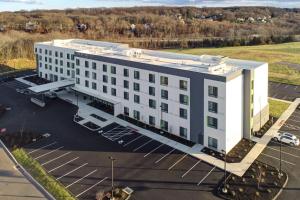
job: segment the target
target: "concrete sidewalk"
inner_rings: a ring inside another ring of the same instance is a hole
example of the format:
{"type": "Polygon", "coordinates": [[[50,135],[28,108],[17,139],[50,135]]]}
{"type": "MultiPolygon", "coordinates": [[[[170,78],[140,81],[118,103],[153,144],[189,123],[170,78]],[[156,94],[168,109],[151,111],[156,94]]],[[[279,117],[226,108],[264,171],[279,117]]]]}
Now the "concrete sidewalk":
{"type": "Polygon", "coordinates": [[[38,199],[36,200],[43,199],[47,199],[23,174],[17,169],[16,168],[14,162],[10,159],[1,143],[0,144],[0,199],[3,200],[27,200],[38,199]]]}
{"type": "MultiPolygon", "coordinates": [[[[87,101],[79,99],[78,103],[79,107],[79,115],[88,120],[102,127],[103,127],[104,123],[91,117],[90,114],[96,114],[103,117],[109,120],[105,124],[106,125],[110,122],[115,122],[123,126],[129,126],[135,129],[140,133],[150,138],[170,146],[183,152],[189,154],[194,157],[204,161],[222,169],[224,166],[224,161],[221,160],[200,151],[205,147],[203,145],[197,144],[192,147],[189,147],[180,143],[174,141],[163,136],[139,127],[104,112],[87,105],[87,101]]],[[[264,149],[272,138],[279,130],[284,123],[290,116],[298,106],[300,102],[300,97],[291,103],[289,107],[276,122],[265,134],[262,138],[253,137],[253,141],[258,142],[244,158],[241,162],[237,163],[227,163],[226,167],[227,171],[234,174],[238,176],[243,176],[243,175],[264,149]]],[[[72,103],[76,105],[77,101],[74,95],[68,94],[60,94],[59,97],[72,103]]]]}

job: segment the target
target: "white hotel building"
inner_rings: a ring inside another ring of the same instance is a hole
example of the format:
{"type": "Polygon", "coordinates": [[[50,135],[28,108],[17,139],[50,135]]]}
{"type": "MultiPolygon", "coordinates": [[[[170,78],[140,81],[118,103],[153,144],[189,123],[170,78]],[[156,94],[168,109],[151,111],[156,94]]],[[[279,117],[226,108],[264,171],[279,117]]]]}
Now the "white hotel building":
{"type": "Polygon", "coordinates": [[[40,77],[53,81],[68,79],[75,81],[73,89],[94,99],[109,104],[113,109],[114,115],[125,114],[140,121],[165,130],[170,133],[214,149],[230,151],[242,138],[251,138],[252,133],[260,128],[269,118],[268,93],[268,63],[231,59],[226,57],[203,55],[199,56],[131,48],[124,44],[74,39],[68,40],[57,40],[35,44],[35,49],[37,64],[37,70],[40,77]]]}

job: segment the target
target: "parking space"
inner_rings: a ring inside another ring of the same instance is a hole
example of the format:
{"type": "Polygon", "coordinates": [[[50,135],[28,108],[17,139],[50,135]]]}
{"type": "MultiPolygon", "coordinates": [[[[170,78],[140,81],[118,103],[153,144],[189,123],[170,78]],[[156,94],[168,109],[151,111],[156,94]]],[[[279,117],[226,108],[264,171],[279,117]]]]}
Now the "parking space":
{"type": "Polygon", "coordinates": [[[269,82],[269,97],[285,100],[290,101],[294,101],[295,99],[300,97],[300,86],[292,85],[281,83],[273,82],[269,82]]]}
{"type": "Polygon", "coordinates": [[[29,86],[16,80],[12,80],[12,81],[2,83],[3,86],[13,89],[27,89],[29,86]]]}
{"type": "MultiPolygon", "coordinates": [[[[284,190],[282,194],[278,199],[297,199],[300,194],[299,187],[299,178],[300,174],[299,170],[300,162],[300,146],[293,146],[281,143],[281,161],[283,170],[288,173],[289,177],[289,181],[287,186],[284,190]]],[[[280,164],[280,143],[273,140],[271,140],[268,145],[259,157],[258,160],[259,160],[279,168],[280,164]]],[[[296,108],[296,110],[289,118],[284,124],[280,130],[280,132],[288,132],[293,134],[300,138],[300,123],[296,119],[300,119],[300,110],[296,108]]]]}

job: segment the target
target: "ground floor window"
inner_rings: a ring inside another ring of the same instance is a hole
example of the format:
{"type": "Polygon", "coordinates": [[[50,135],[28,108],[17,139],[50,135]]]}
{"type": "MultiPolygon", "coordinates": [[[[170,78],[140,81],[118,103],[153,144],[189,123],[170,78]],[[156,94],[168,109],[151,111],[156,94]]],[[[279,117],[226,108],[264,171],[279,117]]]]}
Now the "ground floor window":
{"type": "Polygon", "coordinates": [[[129,116],[129,108],[128,107],[124,107],[124,115],[129,116]]]}
{"type": "Polygon", "coordinates": [[[134,111],[133,115],[134,113],[134,117],[136,120],[140,120],[140,112],[135,110],[134,111]]]}
{"type": "Polygon", "coordinates": [[[218,147],[218,140],[214,138],[210,137],[208,137],[208,147],[209,147],[217,149],[218,147]]]}
{"type": "Polygon", "coordinates": [[[180,136],[186,139],[187,139],[187,128],[181,127],[180,128],[180,136]]]}
{"type": "Polygon", "coordinates": [[[149,116],[149,123],[150,125],[155,126],[155,117],[151,116],[149,116]]]}
{"type": "Polygon", "coordinates": [[[161,120],[161,129],[167,131],[168,131],[168,122],[163,120],[161,120]]]}

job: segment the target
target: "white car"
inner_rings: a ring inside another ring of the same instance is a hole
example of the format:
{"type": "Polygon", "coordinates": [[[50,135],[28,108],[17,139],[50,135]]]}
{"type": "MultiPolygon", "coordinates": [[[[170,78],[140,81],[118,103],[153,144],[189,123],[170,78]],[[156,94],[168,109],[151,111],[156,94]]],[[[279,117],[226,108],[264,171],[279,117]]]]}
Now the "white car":
{"type": "Polygon", "coordinates": [[[299,139],[294,135],[290,133],[286,132],[282,133],[280,133],[272,138],[274,139],[274,140],[278,142],[280,141],[284,143],[288,144],[292,146],[299,146],[299,139]]]}

